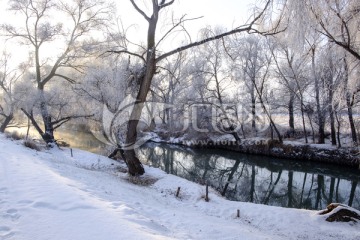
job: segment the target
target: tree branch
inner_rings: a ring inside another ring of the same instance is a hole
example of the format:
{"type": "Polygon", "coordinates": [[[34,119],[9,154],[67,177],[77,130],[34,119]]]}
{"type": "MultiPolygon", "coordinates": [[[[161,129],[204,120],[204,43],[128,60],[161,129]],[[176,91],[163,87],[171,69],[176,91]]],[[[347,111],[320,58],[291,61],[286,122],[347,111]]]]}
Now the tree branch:
{"type": "Polygon", "coordinates": [[[245,31],[249,32],[252,30],[257,33],[262,34],[261,32],[253,28],[253,26],[256,22],[256,21],[260,19],[268,7],[271,1],[272,0],[268,0],[263,10],[255,17],[251,23],[243,26],[241,26],[232,30],[212,37],[204,39],[200,41],[192,43],[189,44],[178,48],[169,52],[163,54],[156,58],[156,62],[159,62],[164,59],[174,54],[188,49],[197,46],[204,44],[208,42],[216,40],[236,33],[245,32],[245,31]]]}
{"type": "Polygon", "coordinates": [[[149,23],[150,19],[145,13],[145,12],[142,11],[137,5],[134,1],[135,0],[130,0],[130,1],[136,10],[137,10],[149,23]]]}
{"type": "Polygon", "coordinates": [[[165,3],[165,0],[162,0],[162,1],[159,6],[159,10],[163,8],[167,7],[173,4],[174,2],[174,0],[171,1],[167,3],[165,3]]]}
{"type": "Polygon", "coordinates": [[[76,81],[66,76],[59,74],[54,74],[54,78],[56,76],[64,79],[69,82],[73,84],[77,82],[76,81]]]}
{"type": "Polygon", "coordinates": [[[58,128],[65,123],[73,119],[82,118],[89,118],[94,116],[94,114],[90,115],[80,115],[64,117],[58,120],[51,122],[52,125],[54,130],[58,128]]]}
{"type": "Polygon", "coordinates": [[[123,53],[138,57],[139,58],[144,62],[146,62],[145,58],[142,56],[138,54],[125,50],[109,50],[99,56],[105,55],[103,54],[108,53],[112,53],[121,54],[123,53]]]}
{"type": "Polygon", "coordinates": [[[179,22],[172,26],[163,36],[158,42],[156,45],[156,49],[160,43],[176,28],[180,25],[187,21],[196,20],[202,18],[202,17],[191,18],[189,19],[185,19],[183,18],[187,15],[184,15],[180,18],[179,22]]]}
{"type": "Polygon", "coordinates": [[[31,111],[29,114],[25,109],[21,108],[21,111],[29,118],[32,123],[32,124],[41,136],[45,135],[44,134],[43,130],[41,129],[35,120],[31,111]]]}

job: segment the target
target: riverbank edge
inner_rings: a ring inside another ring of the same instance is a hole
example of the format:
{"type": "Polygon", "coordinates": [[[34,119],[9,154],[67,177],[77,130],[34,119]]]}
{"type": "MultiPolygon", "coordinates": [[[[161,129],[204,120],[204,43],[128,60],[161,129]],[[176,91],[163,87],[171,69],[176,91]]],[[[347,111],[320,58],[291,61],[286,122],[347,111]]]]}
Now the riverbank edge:
{"type": "Polygon", "coordinates": [[[240,143],[233,141],[206,141],[206,143],[199,141],[192,141],[196,143],[188,144],[189,141],[178,139],[162,139],[158,136],[149,140],[153,142],[158,142],[194,148],[207,148],[227,150],[247,154],[264,156],[301,161],[309,161],[334,164],[360,169],[360,152],[358,147],[345,147],[339,148],[317,145],[319,144],[306,144],[292,143],[288,141],[284,143],[280,143],[278,140],[264,139],[245,139],[240,143]]]}

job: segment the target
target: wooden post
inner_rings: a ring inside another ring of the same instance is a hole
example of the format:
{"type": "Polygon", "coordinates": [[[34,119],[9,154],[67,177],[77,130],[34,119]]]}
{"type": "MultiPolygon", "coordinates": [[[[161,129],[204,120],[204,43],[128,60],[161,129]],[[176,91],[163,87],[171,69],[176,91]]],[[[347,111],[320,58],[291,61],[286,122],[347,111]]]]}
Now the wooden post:
{"type": "Polygon", "coordinates": [[[206,188],[205,201],[208,202],[209,202],[208,191],[208,183],[206,184],[206,188]]]}
{"type": "Polygon", "coordinates": [[[72,158],[73,156],[73,152],[72,148],[70,148],[71,156],[72,158]]]}
{"type": "Polygon", "coordinates": [[[237,218],[240,218],[240,211],[241,210],[237,209],[237,218]]]}
{"type": "Polygon", "coordinates": [[[179,197],[180,189],[180,187],[177,188],[176,197],[179,197]]]}

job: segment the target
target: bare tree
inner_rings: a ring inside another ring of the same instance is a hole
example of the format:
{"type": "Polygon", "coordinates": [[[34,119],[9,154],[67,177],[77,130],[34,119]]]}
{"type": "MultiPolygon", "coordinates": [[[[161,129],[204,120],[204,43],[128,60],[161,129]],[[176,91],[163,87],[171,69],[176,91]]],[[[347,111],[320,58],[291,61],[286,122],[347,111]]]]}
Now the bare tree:
{"type": "Polygon", "coordinates": [[[16,96],[15,87],[16,82],[22,77],[25,71],[25,66],[20,66],[17,68],[13,68],[9,65],[11,65],[11,55],[5,52],[4,51],[0,59],[0,95],[2,95],[2,100],[0,103],[0,116],[2,117],[2,121],[0,127],[0,132],[4,132],[7,127],[11,122],[13,120],[15,111],[19,104],[18,96],[16,96]]]}
{"type": "Polygon", "coordinates": [[[275,72],[278,77],[281,84],[286,88],[289,93],[288,109],[289,113],[289,127],[294,134],[295,126],[294,115],[295,107],[295,103],[296,97],[300,102],[300,108],[302,119],[303,130],[305,138],[306,143],[308,143],[308,139],[305,120],[305,100],[304,93],[309,84],[307,73],[307,59],[306,55],[302,55],[291,49],[290,47],[280,43],[276,48],[271,48],[271,50],[276,67],[277,70],[275,72]]]}
{"type": "Polygon", "coordinates": [[[358,1],[354,0],[341,1],[335,0],[322,0],[318,1],[310,0],[308,2],[308,6],[316,21],[318,25],[317,30],[323,35],[331,42],[342,48],[348,52],[354,57],[360,60],[360,54],[359,43],[360,41],[358,31],[360,24],[359,15],[360,17],[360,6],[358,1]]]}
{"type": "Polygon", "coordinates": [[[155,97],[160,98],[161,101],[169,106],[163,109],[162,123],[167,124],[170,130],[174,130],[175,122],[175,116],[176,109],[174,105],[176,100],[179,100],[183,94],[184,90],[188,88],[190,84],[188,81],[185,81],[188,76],[187,67],[188,63],[186,51],[172,57],[167,58],[162,66],[159,66],[159,74],[154,78],[151,90],[155,97]]]}
{"type": "Polygon", "coordinates": [[[32,109],[22,109],[46,143],[50,144],[55,143],[54,134],[54,127],[68,121],[74,117],[80,117],[79,115],[75,116],[64,116],[55,120],[49,109],[46,93],[46,87],[50,82],[64,80],[74,84],[75,80],[63,70],[70,68],[81,72],[81,65],[78,60],[89,56],[89,54],[93,48],[93,44],[87,40],[90,32],[105,24],[110,15],[110,9],[103,0],[95,2],[90,0],[68,1],[40,0],[41,1],[30,0],[22,1],[10,0],[10,10],[20,14],[19,18],[23,21],[19,27],[8,24],[1,25],[2,33],[9,38],[18,38],[19,42],[29,46],[32,52],[36,86],[38,91],[40,112],[44,128],[41,128],[33,113],[32,109]],[[59,16],[60,21],[55,21],[53,15],[59,16]],[[51,46],[52,51],[48,51],[51,46]],[[62,24],[65,20],[66,24],[62,24]]]}
{"type": "MultiPolygon", "coordinates": [[[[236,108],[236,104],[231,102],[230,94],[231,90],[234,86],[234,82],[232,81],[231,70],[227,65],[222,40],[217,40],[199,46],[195,52],[194,61],[201,62],[202,66],[193,68],[192,73],[196,82],[196,76],[204,80],[202,85],[198,89],[199,94],[200,92],[201,103],[211,106],[213,113],[209,119],[212,123],[212,130],[219,132],[231,134],[239,144],[241,140],[237,132],[237,127],[238,123],[235,117],[236,108]]],[[[202,34],[206,37],[214,36],[220,29],[211,30],[211,27],[203,30],[202,34]]]]}

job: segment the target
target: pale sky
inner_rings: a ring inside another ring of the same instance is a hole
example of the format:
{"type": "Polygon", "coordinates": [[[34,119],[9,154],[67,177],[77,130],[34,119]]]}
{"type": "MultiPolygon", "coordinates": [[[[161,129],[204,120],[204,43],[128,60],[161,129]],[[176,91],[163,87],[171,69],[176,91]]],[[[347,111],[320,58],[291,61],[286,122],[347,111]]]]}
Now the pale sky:
{"type": "MultiPolygon", "coordinates": [[[[170,7],[169,7],[165,17],[170,18],[173,12],[176,17],[179,17],[185,14],[187,18],[192,18],[201,17],[203,18],[187,22],[185,26],[190,33],[193,41],[196,40],[198,31],[203,28],[209,25],[212,26],[221,26],[229,30],[234,27],[244,24],[250,15],[249,8],[255,4],[256,0],[180,0],[176,0],[174,4],[170,7]]],[[[117,1],[118,9],[118,13],[125,26],[128,26],[135,23],[138,26],[130,33],[135,35],[131,38],[138,38],[143,39],[146,35],[145,23],[146,23],[145,19],[140,15],[137,12],[133,7],[129,0],[117,1]]],[[[145,0],[137,0],[139,6],[146,12],[146,5],[144,4],[145,0]]],[[[160,25],[158,29],[158,37],[162,36],[161,30],[165,31],[169,28],[163,27],[160,25]]],[[[167,42],[171,48],[178,47],[178,42],[171,45],[172,39],[167,42]]]]}
{"type": "MultiPolygon", "coordinates": [[[[165,14],[162,19],[171,17],[173,13],[175,17],[179,17],[186,13],[188,18],[203,17],[203,18],[193,21],[187,22],[186,27],[190,33],[193,41],[196,40],[198,31],[202,28],[208,25],[215,26],[221,26],[229,30],[230,29],[245,23],[248,18],[252,13],[247,10],[256,3],[256,0],[175,0],[175,2],[168,10],[165,14]]],[[[129,0],[115,0],[118,8],[117,15],[120,16],[125,26],[136,25],[130,32],[131,39],[135,42],[144,41],[146,38],[146,30],[145,19],[135,11],[129,0]]],[[[7,0],[0,0],[0,23],[9,22],[13,24],[16,23],[17,17],[13,15],[13,12],[6,10],[8,9],[7,0]]],[[[173,35],[163,47],[171,49],[179,46],[179,40],[173,35]]],[[[12,46],[11,49],[17,56],[23,55],[25,49],[17,47],[14,50],[12,46]]],[[[149,0],[135,0],[144,11],[146,11],[146,3],[149,0]]],[[[162,36],[161,31],[165,32],[168,28],[168,26],[160,26],[163,24],[159,24],[158,30],[158,37],[162,36]]],[[[0,52],[2,47],[1,45],[0,52]]]]}

